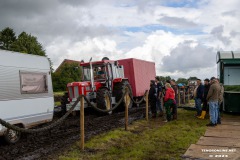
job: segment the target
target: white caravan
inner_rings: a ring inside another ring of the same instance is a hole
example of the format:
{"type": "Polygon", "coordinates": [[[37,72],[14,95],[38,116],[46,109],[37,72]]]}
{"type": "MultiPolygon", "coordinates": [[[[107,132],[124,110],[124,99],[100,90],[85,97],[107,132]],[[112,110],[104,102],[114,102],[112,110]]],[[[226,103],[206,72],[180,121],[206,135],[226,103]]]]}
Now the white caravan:
{"type": "MultiPolygon", "coordinates": [[[[0,50],[0,118],[12,124],[25,128],[30,128],[39,124],[45,123],[51,121],[53,117],[54,103],[51,75],[50,67],[50,63],[46,57],[27,54],[12,52],[10,51],[0,50]]],[[[0,124],[0,136],[4,136],[7,142],[14,143],[18,141],[20,137],[20,133],[6,128],[0,124]]]]}

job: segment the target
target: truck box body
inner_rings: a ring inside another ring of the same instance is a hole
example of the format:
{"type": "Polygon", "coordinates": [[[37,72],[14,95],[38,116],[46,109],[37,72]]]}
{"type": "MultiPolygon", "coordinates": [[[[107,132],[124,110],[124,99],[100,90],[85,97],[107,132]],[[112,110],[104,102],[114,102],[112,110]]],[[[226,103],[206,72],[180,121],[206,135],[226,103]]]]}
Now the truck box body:
{"type": "Polygon", "coordinates": [[[129,82],[132,88],[133,96],[136,97],[143,96],[146,90],[149,90],[150,86],[150,80],[154,80],[156,75],[155,64],[154,62],[150,62],[148,61],[131,58],[130,59],[126,59],[118,60],[119,64],[124,66],[124,73],[125,77],[129,79],[129,82]]]}
{"type": "MultiPolygon", "coordinates": [[[[25,128],[29,128],[38,124],[46,122],[51,121],[53,116],[54,103],[52,85],[51,74],[49,62],[46,57],[33,55],[0,50],[0,118],[12,124],[22,124],[25,128]]],[[[1,136],[6,128],[0,125],[0,134],[1,136]]]]}

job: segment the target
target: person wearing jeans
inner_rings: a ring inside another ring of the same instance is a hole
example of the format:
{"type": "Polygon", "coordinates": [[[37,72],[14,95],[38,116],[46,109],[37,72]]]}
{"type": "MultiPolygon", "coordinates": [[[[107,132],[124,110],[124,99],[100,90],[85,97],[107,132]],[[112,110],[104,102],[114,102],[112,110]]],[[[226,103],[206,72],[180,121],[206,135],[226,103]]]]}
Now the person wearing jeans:
{"type": "Polygon", "coordinates": [[[194,91],[194,95],[195,105],[197,112],[196,116],[201,116],[202,108],[201,106],[203,97],[204,88],[202,84],[200,79],[197,79],[197,86],[194,91]]]}
{"type": "Polygon", "coordinates": [[[195,105],[197,112],[196,116],[200,116],[201,115],[202,107],[201,109],[202,100],[201,99],[196,97],[195,99],[194,97],[195,105]]]}
{"type": "Polygon", "coordinates": [[[212,124],[216,125],[218,120],[218,111],[219,113],[218,106],[218,102],[216,101],[209,101],[209,109],[210,113],[209,111],[210,117],[211,124],[210,125],[208,126],[212,126],[211,123],[212,124]]]}
{"type": "Polygon", "coordinates": [[[209,126],[213,127],[217,125],[218,113],[218,109],[219,105],[218,107],[219,100],[221,89],[219,83],[217,83],[217,81],[215,77],[212,77],[211,80],[211,85],[207,96],[207,100],[209,104],[210,121],[210,123],[206,125],[209,126]]]}

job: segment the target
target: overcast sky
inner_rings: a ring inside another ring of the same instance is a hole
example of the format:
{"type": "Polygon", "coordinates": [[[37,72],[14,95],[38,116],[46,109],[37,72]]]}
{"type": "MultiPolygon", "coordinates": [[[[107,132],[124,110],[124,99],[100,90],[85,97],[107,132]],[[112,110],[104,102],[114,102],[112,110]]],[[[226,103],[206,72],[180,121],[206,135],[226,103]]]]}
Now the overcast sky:
{"type": "Polygon", "coordinates": [[[233,51],[240,50],[240,1],[238,0],[37,0],[0,0],[0,31],[6,27],[10,27],[18,34],[24,31],[37,37],[39,42],[42,44],[48,56],[53,62],[55,70],[64,59],[83,60],[88,61],[92,56],[94,60],[99,60],[105,56],[115,60],[126,58],[136,58],[145,60],[154,61],[157,69],[157,75],[164,76],[170,75],[173,78],[196,76],[203,79],[209,77],[217,75],[216,62],[216,55],[217,51],[233,51]]]}

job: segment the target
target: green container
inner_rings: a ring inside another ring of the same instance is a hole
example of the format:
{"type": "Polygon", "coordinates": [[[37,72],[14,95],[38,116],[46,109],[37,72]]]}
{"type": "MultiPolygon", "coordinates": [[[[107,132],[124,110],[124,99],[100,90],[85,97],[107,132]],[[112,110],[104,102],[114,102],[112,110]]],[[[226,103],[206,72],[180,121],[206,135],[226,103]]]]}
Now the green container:
{"type": "Polygon", "coordinates": [[[240,113],[240,92],[232,91],[225,91],[224,94],[224,105],[223,110],[227,112],[238,113],[240,113]]]}

